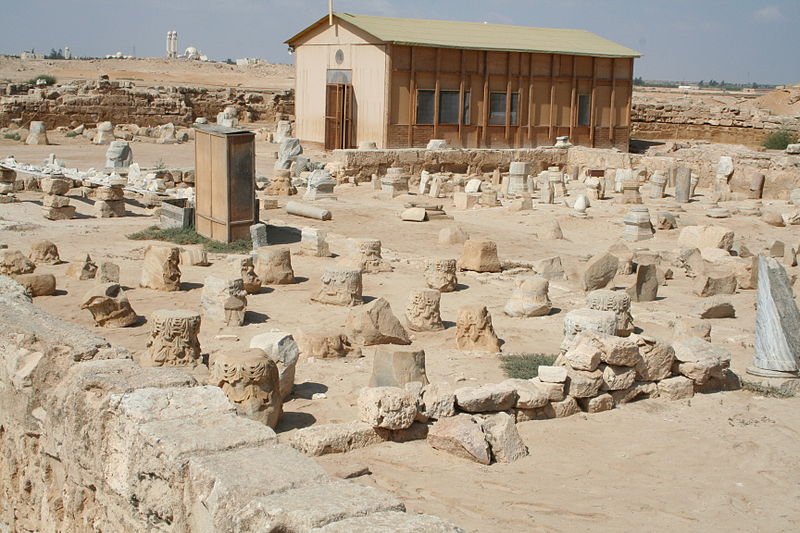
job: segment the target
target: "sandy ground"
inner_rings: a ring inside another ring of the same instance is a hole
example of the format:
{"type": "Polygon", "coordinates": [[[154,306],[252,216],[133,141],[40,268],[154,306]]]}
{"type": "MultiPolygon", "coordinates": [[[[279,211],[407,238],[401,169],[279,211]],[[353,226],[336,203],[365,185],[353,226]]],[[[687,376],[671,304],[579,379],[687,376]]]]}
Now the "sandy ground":
{"type": "MultiPolygon", "coordinates": [[[[438,514],[472,531],[795,531],[800,520],[800,454],[800,399],[763,398],[744,391],[702,395],[676,403],[651,399],[600,414],[522,423],[518,427],[531,455],[511,465],[482,466],[433,450],[424,441],[380,445],[342,455],[319,458],[332,473],[358,465],[368,466],[374,473],[357,481],[393,491],[412,511],[438,514]]],[[[289,216],[281,209],[261,213],[272,225],[270,239],[297,249],[298,234],[288,229],[309,226],[327,229],[333,253],[347,254],[346,237],[378,237],[395,272],[364,276],[364,295],[387,298],[397,316],[403,315],[409,290],[424,287],[422,259],[433,257],[458,257],[461,246],[439,246],[438,230],[456,223],[473,236],[496,240],[502,260],[531,261],[559,254],[571,279],[552,282],[550,292],[555,311],[547,317],[527,319],[507,318],[501,311],[514,285],[513,275],[460,275],[461,290],[441,297],[445,332],[415,334],[414,345],[426,349],[429,380],[466,386],[505,379],[497,358],[456,351],[454,322],[460,306],[482,302],[489,308],[505,352],[557,352],[565,313],[584,304],[577,277],[589,255],[605,250],[621,237],[624,208],[611,200],[595,203],[587,220],[572,218],[567,207],[537,205],[533,211],[513,213],[499,207],[460,212],[443,200],[453,219],[416,224],[399,221],[402,203],[376,200],[370,186],[337,186],[338,199],[319,202],[334,212],[333,221],[323,222],[289,216]],[[537,240],[537,225],[554,217],[561,223],[566,241],[537,240]]],[[[182,266],[183,291],[169,294],[137,287],[145,242],[127,240],[125,235],[157,223],[151,212],[129,202],[129,218],[93,219],[91,200],[74,200],[81,218],[56,222],[41,218],[39,193],[21,193],[19,203],[0,206],[0,217],[21,226],[0,231],[0,242],[27,253],[33,241],[47,238],[58,244],[63,260],[74,261],[88,253],[97,262],[109,260],[121,266],[121,283],[143,322],[135,327],[99,331],[110,340],[136,352],[144,350],[149,330],[145,317],[162,308],[198,309],[204,277],[231,272],[225,256],[210,254],[211,267],[182,266]]],[[[292,254],[297,284],[270,287],[248,298],[249,323],[239,329],[204,320],[200,341],[205,353],[246,348],[252,335],[273,329],[292,332],[321,323],[342,324],[349,310],[310,302],[324,268],[337,260],[292,254]],[[234,334],[237,340],[218,340],[219,334],[234,334]]],[[[320,423],[355,421],[357,390],[367,384],[374,350],[366,349],[361,359],[300,361],[295,395],[284,405],[285,414],[278,429],[283,442],[298,428],[320,423]],[[314,392],[326,392],[327,399],[310,400],[314,392]]],[[[636,324],[648,334],[669,339],[673,323],[690,312],[699,299],[691,293],[692,282],[675,269],[675,274],[656,302],[632,304],[636,324]]],[[[732,368],[742,376],[753,355],[755,291],[741,291],[732,297],[738,318],[713,321],[712,341],[733,353],[732,368]]],[[[78,308],[82,297],[94,282],[66,278],[67,264],[37,268],[57,275],[59,294],[34,300],[43,309],[92,329],[91,314],[78,308]]],[[[80,142],[33,148],[2,139],[0,157],[12,153],[21,161],[38,163],[51,151],[70,164],[85,168],[102,165],[105,149],[80,142]]],[[[717,222],[728,227],[755,253],[777,238],[797,246],[797,228],[773,228],[752,217],[737,217],[717,222]]],[[[192,166],[193,144],[166,146],[138,143],[133,145],[135,159],[145,165],[162,159],[168,166],[192,166]]],[[[710,202],[702,195],[678,214],[680,226],[714,223],[704,215],[710,202]]],[[[631,248],[675,249],[678,231],[663,231],[631,248]]],[[[270,176],[275,146],[257,143],[257,173],[270,176]]],[[[646,201],[652,212],[667,201],[646,201]]],[[[765,201],[787,211],[786,202],[765,201]]]]}
{"type": "Polygon", "coordinates": [[[59,60],[23,60],[0,56],[0,79],[15,82],[26,81],[44,74],[54,75],[59,83],[74,80],[94,80],[103,75],[108,75],[111,80],[132,81],[139,86],[166,85],[183,85],[205,87],[230,87],[272,89],[283,89],[294,88],[294,66],[286,64],[261,64],[244,67],[219,63],[151,58],[129,59],[59,60]]]}

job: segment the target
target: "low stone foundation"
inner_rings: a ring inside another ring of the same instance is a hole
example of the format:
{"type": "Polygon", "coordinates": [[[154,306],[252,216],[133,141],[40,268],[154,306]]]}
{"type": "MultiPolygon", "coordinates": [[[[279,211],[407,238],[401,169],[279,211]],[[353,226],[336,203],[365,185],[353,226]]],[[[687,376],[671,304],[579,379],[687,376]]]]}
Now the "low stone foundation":
{"type": "Polygon", "coordinates": [[[395,530],[460,531],[437,517],[404,514],[404,505],[386,492],[350,482],[331,480],[317,463],[287,446],[278,443],[272,428],[238,415],[220,388],[202,385],[187,371],[175,368],[141,368],[130,358],[130,354],[88,331],[47,314],[33,305],[18,283],[0,275],[0,450],[0,531],[306,531],[320,527],[365,531],[378,526],[395,530]]]}

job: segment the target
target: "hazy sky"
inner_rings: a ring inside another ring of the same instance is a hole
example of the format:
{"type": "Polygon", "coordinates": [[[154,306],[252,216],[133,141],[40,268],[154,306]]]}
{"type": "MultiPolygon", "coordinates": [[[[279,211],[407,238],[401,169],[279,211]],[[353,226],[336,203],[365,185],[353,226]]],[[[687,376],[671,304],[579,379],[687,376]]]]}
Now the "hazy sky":
{"type": "MultiPolygon", "coordinates": [[[[741,82],[800,83],[800,0],[334,0],[335,11],[415,18],[452,19],[549,27],[585,29],[640,51],[644,56],[636,62],[635,74],[644,78],[694,81],[711,79],[741,82]]],[[[178,31],[180,50],[193,45],[213,59],[260,57],[275,62],[292,62],[283,41],[327,12],[327,0],[24,0],[14,2],[3,0],[0,53],[14,53],[33,48],[42,52],[69,46],[74,54],[96,56],[119,52],[141,56],[162,56],[165,52],[165,33],[172,28],[178,31]]]]}

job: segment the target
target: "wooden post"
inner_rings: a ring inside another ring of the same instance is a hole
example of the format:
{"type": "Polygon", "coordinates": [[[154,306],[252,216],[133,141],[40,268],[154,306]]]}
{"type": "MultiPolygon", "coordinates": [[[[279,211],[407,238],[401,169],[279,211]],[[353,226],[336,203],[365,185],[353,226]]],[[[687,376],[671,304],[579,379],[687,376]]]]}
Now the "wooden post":
{"type": "Polygon", "coordinates": [[[464,50],[460,49],[460,72],[459,95],[458,127],[458,137],[460,146],[463,147],[464,104],[465,104],[465,73],[464,54],[464,50]]]}
{"type": "Polygon", "coordinates": [[[384,113],[383,140],[383,149],[389,148],[389,130],[391,123],[391,89],[393,77],[392,57],[393,49],[391,44],[386,44],[385,86],[384,104],[385,108],[384,113]]]}
{"type": "Polygon", "coordinates": [[[555,54],[551,54],[550,75],[550,89],[551,87],[550,96],[549,123],[549,132],[548,134],[550,142],[553,143],[554,141],[554,123],[553,125],[554,117],[555,87],[554,74],[555,54]]]}
{"type": "Polygon", "coordinates": [[[441,48],[436,48],[435,59],[435,78],[434,101],[433,134],[433,138],[438,138],[439,115],[440,109],[440,72],[441,52],[441,48]]]}
{"type": "Polygon", "coordinates": [[[530,144],[533,144],[532,138],[533,116],[533,108],[534,104],[533,99],[533,76],[534,54],[530,52],[529,57],[529,65],[528,88],[528,139],[530,144]]]}
{"type": "Polygon", "coordinates": [[[518,66],[517,75],[518,99],[517,122],[515,132],[515,142],[514,147],[519,149],[522,145],[521,137],[522,133],[522,125],[523,93],[522,62],[523,53],[518,51],[518,66]]]}
{"type": "Polygon", "coordinates": [[[574,126],[576,122],[576,105],[577,81],[576,56],[573,56],[572,63],[572,78],[571,101],[570,113],[569,136],[570,141],[573,142],[574,126]]]}
{"type": "Polygon", "coordinates": [[[615,73],[615,60],[613,57],[611,60],[611,93],[610,116],[609,137],[609,141],[613,147],[614,140],[615,109],[616,76],[615,73]]]}
{"type": "Polygon", "coordinates": [[[590,143],[591,147],[595,147],[595,115],[596,109],[595,105],[597,72],[597,63],[596,58],[592,57],[592,81],[591,90],[590,113],[590,143]]]}
{"type": "Polygon", "coordinates": [[[510,131],[511,99],[511,70],[510,66],[511,60],[511,53],[507,52],[506,63],[507,61],[506,78],[506,102],[504,132],[505,141],[507,146],[509,145],[510,131]]]}
{"type": "Polygon", "coordinates": [[[482,119],[482,141],[481,146],[486,147],[488,121],[489,113],[489,83],[488,60],[488,51],[484,51],[484,59],[483,63],[484,77],[483,98],[482,119]]]}
{"type": "Polygon", "coordinates": [[[408,133],[408,148],[413,148],[413,126],[415,121],[416,101],[416,89],[415,66],[415,46],[410,46],[410,64],[411,68],[409,90],[409,110],[408,133]]]}

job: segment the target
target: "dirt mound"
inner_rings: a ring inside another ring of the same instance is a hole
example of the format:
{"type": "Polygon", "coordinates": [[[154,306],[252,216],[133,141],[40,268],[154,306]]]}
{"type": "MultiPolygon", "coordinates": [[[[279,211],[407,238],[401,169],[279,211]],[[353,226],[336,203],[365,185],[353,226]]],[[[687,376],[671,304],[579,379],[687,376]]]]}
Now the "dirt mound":
{"type": "Polygon", "coordinates": [[[795,85],[781,89],[777,89],[755,99],[749,102],[750,106],[763,109],[767,109],[776,115],[800,116],[800,85],[795,85]]]}

